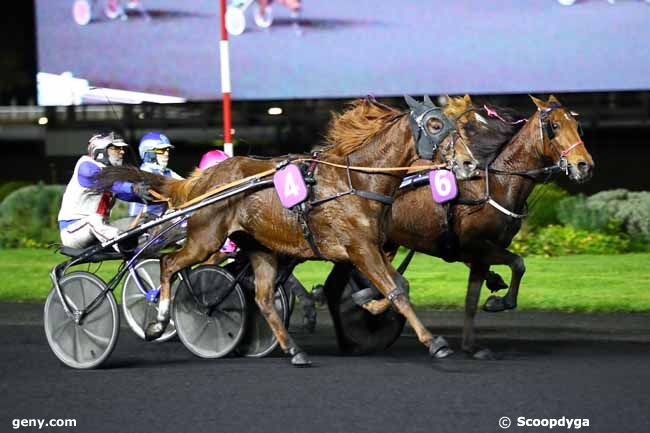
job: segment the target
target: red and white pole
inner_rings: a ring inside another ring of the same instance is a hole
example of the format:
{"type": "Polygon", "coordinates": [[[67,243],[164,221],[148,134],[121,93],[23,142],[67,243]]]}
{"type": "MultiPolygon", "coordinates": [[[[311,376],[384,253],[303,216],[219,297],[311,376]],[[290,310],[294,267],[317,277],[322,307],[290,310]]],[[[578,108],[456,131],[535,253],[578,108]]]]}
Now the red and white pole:
{"type": "Polygon", "coordinates": [[[228,35],[225,24],[226,4],[226,0],[220,0],[221,39],[220,42],[220,59],[221,85],[223,96],[223,107],[222,105],[223,117],[224,145],[224,152],[233,157],[233,147],[231,133],[231,94],[230,72],[228,35]]]}

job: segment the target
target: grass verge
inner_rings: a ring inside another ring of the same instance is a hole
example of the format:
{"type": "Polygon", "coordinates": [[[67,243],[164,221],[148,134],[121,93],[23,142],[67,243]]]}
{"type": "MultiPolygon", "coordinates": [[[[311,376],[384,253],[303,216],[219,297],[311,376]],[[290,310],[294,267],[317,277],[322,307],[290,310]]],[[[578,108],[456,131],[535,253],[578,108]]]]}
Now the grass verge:
{"type": "MultiPolygon", "coordinates": [[[[518,308],[530,310],[555,310],[575,312],[650,312],[650,273],[648,269],[650,254],[626,254],[624,255],[600,256],[584,255],[548,258],[540,257],[529,257],[525,259],[527,270],[521,286],[518,308]]],[[[63,260],[61,256],[49,250],[37,249],[0,249],[0,301],[43,301],[50,289],[49,272],[53,265],[63,260]]],[[[441,260],[418,253],[405,274],[411,285],[411,297],[417,306],[430,308],[463,309],[468,269],[461,263],[446,263],[441,260]]],[[[295,273],[308,289],[324,281],[333,265],[323,262],[306,262],[298,267],[295,273]]],[[[118,262],[105,262],[96,273],[106,281],[116,272],[118,262]]],[[[508,267],[497,266],[492,269],[498,272],[508,281],[510,275],[508,267]]],[[[98,265],[77,267],[94,272],[98,265]]],[[[490,294],[484,287],[481,302],[490,294]]],[[[399,263],[404,254],[400,254],[394,263],[399,263]]]]}

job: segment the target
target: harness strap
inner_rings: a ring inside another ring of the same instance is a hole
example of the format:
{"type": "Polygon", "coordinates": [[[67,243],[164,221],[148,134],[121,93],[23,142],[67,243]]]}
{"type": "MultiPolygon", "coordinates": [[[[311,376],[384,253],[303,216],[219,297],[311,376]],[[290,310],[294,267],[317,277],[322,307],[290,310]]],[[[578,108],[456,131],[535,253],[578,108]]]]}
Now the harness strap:
{"type": "Polygon", "coordinates": [[[527,214],[518,214],[511,211],[502,206],[490,197],[487,201],[487,203],[491,205],[503,213],[513,218],[520,219],[527,217],[527,214]]]}
{"type": "Polygon", "coordinates": [[[322,255],[316,243],[308,221],[308,209],[302,210],[302,209],[297,212],[298,216],[303,232],[303,236],[308,243],[313,252],[315,256],[322,259],[322,255]]]}
{"type": "Polygon", "coordinates": [[[371,200],[377,201],[387,205],[392,205],[394,201],[394,198],[383,194],[370,191],[366,191],[358,190],[353,187],[351,178],[350,169],[349,158],[350,157],[346,156],[346,170],[349,188],[349,193],[371,200]]]}
{"type": "MultiPolygon", "coordinates": [[[[312,231],[309,225],[309,220],[308,215],[313,206],[309,203],[302,203],[296,206],[294,210],[298,215],[303,232],[303,236],[309,245],[316,257],[321,258],[323,257],[317,245],[312,231]]],[[[312,154],[313,159],[307,167],[304,175],[308,190],[308,195],[311,197],[313,186],[316,182],[314,178],[314,172],[319,161],[319,153],[315,152],[312,154]]]]}

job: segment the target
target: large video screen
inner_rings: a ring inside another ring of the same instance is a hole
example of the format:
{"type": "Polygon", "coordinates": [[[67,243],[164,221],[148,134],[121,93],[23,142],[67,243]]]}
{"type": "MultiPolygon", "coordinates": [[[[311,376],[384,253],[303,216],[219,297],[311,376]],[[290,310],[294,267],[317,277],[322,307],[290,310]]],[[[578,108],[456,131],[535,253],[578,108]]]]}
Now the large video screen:
{"type": "MultiPolygon", "coordinates": [[[[404,94],[476,94],[641,90],[650,88],[650,5],[641,0],[573,0],[274,0],[229,0],[230,62],[233,99],[277,99],[355,97],[364,95],[393,96],[404,94]]],[[[219,0],[36,0],[38,43],[38,95],[41,106],[110,102],[173,102],[221,99],[219,0]]]]}

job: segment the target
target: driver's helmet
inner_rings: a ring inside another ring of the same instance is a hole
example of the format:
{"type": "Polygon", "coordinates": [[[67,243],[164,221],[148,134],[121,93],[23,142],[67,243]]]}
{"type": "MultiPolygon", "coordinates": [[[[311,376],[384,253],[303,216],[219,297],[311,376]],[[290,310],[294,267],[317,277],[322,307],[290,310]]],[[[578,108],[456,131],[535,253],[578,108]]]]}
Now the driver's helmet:
{"type": "Polygon", "coordinates": [[[157,163],[156,150],[167,149],[173,149],[174,147],[166,135],[158,132],[149,132],[142,137],[139,144],[139,154],[143,161],[147,163],[157,163]]]}
{"type": "Polygon", "coordinates": [[[94,135],[89,139],[88,148],[88,155],[97,161],[106,165],[121,165],[121,161],[110,161],[107,150],[108,146],[126,147],[128,145],[121,136],[114,132],[108,132],[106,133],[99,133],[94,135]]]}
{"type": "Polygon", "coordinates": [[[211,150],[204,154],[201,159],[198,167],[203,170],[213,166],[229,158],[228,154],[223,151],[219,150],[211,150]]]}

